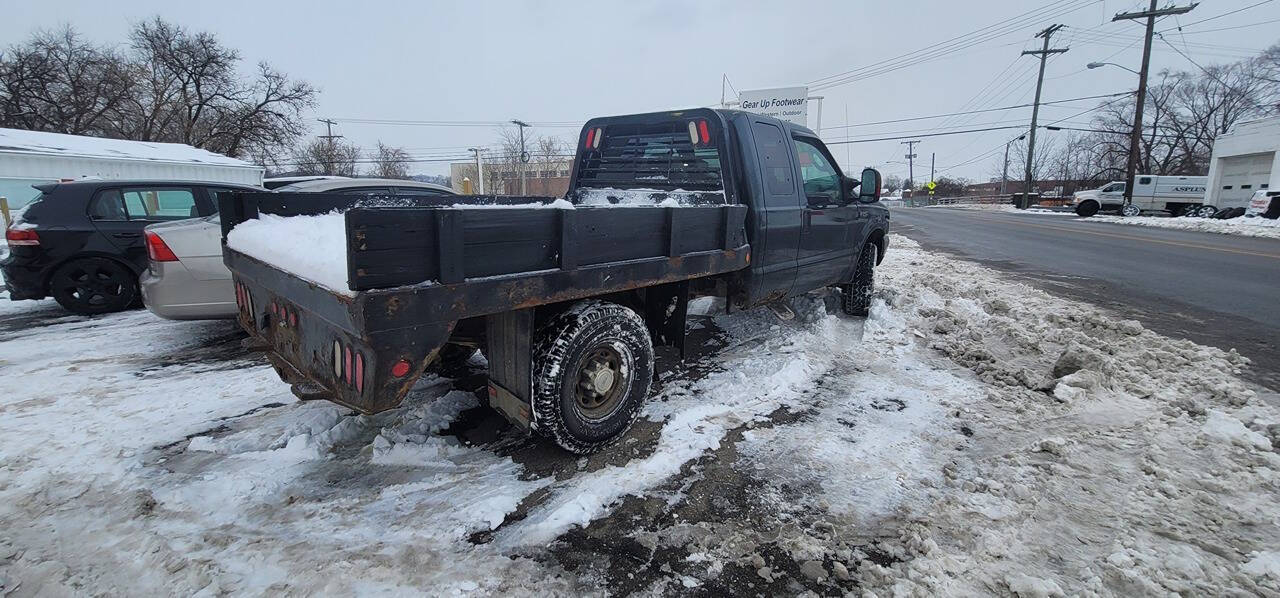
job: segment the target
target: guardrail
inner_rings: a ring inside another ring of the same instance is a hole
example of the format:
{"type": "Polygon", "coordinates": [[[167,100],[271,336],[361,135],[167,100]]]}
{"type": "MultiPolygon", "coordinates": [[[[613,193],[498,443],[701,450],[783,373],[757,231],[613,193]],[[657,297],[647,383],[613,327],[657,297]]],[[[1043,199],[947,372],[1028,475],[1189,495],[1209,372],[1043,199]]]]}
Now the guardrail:
{"type": "MultiPolygon", "coordinates": [[[[1013,204],[1014,200],[1012,196],[1006,195],[995,195],[989,196],[913,197],[901,200],[905,207],[918,207],[940,205],[998,205],[1013,204]]],[[[1070,205],[1073,200],[1069,197],[1042,197],[1037,200],[1037,205],[1044,206],[1055,206],[1070,205]]]]}

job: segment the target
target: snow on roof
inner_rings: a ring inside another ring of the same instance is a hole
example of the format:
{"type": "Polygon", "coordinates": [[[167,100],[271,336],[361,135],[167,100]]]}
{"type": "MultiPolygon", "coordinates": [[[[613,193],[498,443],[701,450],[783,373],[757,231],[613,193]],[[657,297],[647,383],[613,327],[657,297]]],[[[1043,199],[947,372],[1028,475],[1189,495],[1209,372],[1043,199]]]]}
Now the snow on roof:
{"type": "Polygon", "coordinates": [[[250,168],[260,168],[254,164],[183,144],[133,141],[13,129],[0,128],[0,153],[15,153],[56,156],[122,160],[134,160],[250,168]]]}

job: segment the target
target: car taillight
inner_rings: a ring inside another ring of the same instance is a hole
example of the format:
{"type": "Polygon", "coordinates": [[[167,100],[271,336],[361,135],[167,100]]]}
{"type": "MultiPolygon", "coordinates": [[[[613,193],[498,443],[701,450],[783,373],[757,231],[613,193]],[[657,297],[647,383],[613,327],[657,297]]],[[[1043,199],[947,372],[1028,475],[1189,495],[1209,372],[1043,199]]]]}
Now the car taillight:
{"type": "Polygon", "coordinates": [[[698,129],[700,138],[702,144],[706,144],[710,142],[710,137],[709,128],[708,124],[706,120],[700,120],[698,123],[698,129]]]}
{"type": "Polygon", "coordinates": [[[589,129],[585,140],[584,149],[590,149],[594,140],[595,130],[594,128],[589,129]]]}
{"type": "Polygon", "coordinates": [[[18,229],[10,228],[6,230],[6,239],[9,246],[36,246],[40,245],[38,234],[35,230],[27,229],[18,229]]]}
{"type": "Polygon", "coordinates": [[[145,233],[148,255],[151,260],[157,262],[173,262],[178,261],[178,257],[174,253],[160,237],[155,232],[146,231],[145,233]]]}
{"type": "Polygon", "coordinates": [[[392,376],[398,378],[403,377],[409,373],[411,366],[410,362],[405,359],[401,359],[392,366],[391,371],[392,376]]]}

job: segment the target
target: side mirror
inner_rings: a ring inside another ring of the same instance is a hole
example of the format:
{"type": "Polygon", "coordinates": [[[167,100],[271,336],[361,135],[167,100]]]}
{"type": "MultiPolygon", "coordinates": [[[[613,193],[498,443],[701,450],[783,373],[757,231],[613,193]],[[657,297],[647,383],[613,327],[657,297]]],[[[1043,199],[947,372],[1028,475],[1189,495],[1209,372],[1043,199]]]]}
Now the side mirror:
{"type": "Polygon", "coordinates": [[[881,175],[878,170],[871,168],[866,168],[862,171],[860,187],[859,201],[865,203],[873,203],[879,200],[881,193],[881,175]]]}

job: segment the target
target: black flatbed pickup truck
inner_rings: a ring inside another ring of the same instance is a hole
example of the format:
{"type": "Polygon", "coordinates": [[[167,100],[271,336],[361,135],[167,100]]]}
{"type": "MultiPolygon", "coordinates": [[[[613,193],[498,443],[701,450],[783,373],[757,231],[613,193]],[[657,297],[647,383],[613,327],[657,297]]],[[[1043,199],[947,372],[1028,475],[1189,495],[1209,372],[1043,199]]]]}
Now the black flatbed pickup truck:
{"type": "Polygon", "coordinates": [[[234,226],[263,214],[312,215],[344,208],[348,293],[336,292],[225,246],[224,257],[234,276],[241,323],[300,398],[329,400],[369,414],[397,407],[424,370],[483,351],[488,359],[490,404],[515,423],[549,437],[569,452],[590,453],[619,438],[637,417],[654,375],[654,345],[683,348],[688,300],[695,296],[725,296],[727,309],[742,309],[828,286],[840,287],[845,312],[866,315],[875,269],[887,247],[888,210],[878,204],[880,174],[868,168],[857,181],[843,176],[829,151],[810,129],[742,111],[696,109],[592,119],[579,135],[567,210],[556,198],[473,196],[383,202],[380,206],[346,196],[266,193],[223,194],[220,199],[224,241],[234,226]]]}

